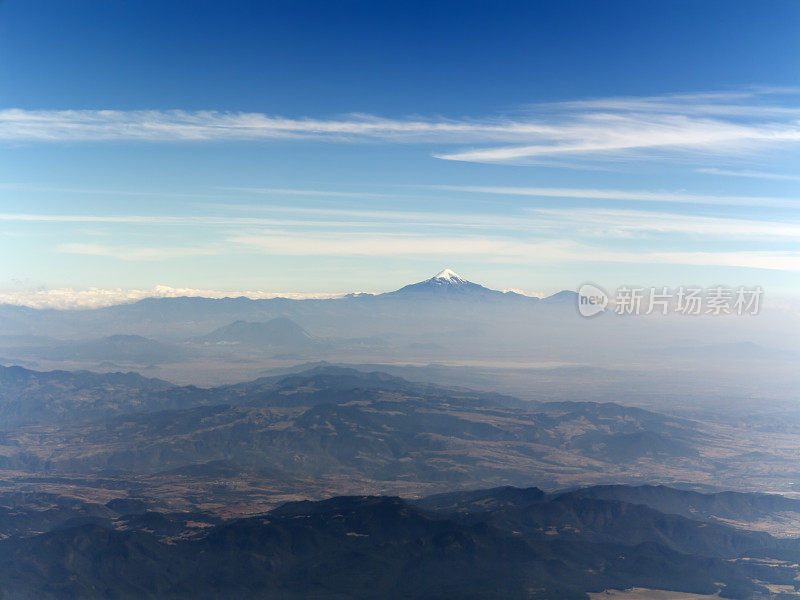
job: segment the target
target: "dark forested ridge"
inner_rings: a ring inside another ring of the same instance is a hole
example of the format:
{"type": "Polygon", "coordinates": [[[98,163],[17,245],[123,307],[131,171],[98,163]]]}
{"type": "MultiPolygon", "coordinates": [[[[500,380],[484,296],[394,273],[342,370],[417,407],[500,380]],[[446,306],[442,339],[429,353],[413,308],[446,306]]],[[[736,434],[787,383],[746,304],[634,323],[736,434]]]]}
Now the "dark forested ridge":
{"type": "Polygon", "coordinates": [[[62,526],[34,536],[13,536],[0,543],[0,597],[17,600],[39,599],[150,598],[154,599],[223,598],[585,598],[587,592],[634,586],[744,598],[770,593],[766,585],[794,585],[799,555],[797,542],[661,513],[641,505],[582,497],[580,492],[549,495],[535,489],[502,488],[408,501],[397,497],[353,496],[285,504],[262,516],[210,525],[201,535],[184,536],[174,514],[157,518],[150,513],[119,514],[126,506],[104,507],[109,520],[62,526]]]}

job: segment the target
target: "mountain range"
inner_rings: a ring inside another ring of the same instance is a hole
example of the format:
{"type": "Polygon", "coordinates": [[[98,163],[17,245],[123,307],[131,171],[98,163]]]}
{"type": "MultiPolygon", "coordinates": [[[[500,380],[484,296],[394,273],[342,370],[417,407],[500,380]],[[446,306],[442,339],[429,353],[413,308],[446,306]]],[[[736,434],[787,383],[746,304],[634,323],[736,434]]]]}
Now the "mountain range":
{"type": "Polygon", "coordinates": [[[797,355],[792,351],[799,321],[792,315],[765,312],[755,319],[670,316],[621,317],[610,311],[589,319],[579,316],[575,292],[566,290],[541,299],[487,288],[446,269],[433,277],[383,294],[354,294],[332,299],[156,298],[91,310],[49,310],[0,305],[0,365],[16,364],[43,371],[56,369],[108,371],[131,370],[181,383],[207,387],[253,379],[268,371],[303,362],[327,361],[345,364],[382,364],[391,367],[435,364],[497,370],[485,389],[500,389],[529,397],[603,399],[612,390],[618,400],[661,408],[665,403],[677,408],[687,402],[706,403],[726,394],[726,408],[741,402],[751,408],[755,397],[764,396],[791,404],[798,380],[797,355]],[[584,376],[570,378],[551,369],[584,369],[584,376]],[[657,398],[656,388],[670,394],[669,401],[657,398]],[[610,385],[623,378],[627,385],[610,385]],[[684,381],[682,390],[672,383],[684,381]]]}
{"type": "MultiPolygon", "coordinates": [[[[796,436],[772,433],[768,440],[747,430],[610,403],[523,400],[507,395],[413,381],[379,371],[320,365],[296,372],[277,373],[242,383],[205,388],[178,385],[134,373],[38,372],[17,366],[0,369],[0,599],[19,600],[324,598],[577,598],[633,587],[738,599],[796,597],[800,572],[800,499],[740,490],[773,489],[796,478],[796,436]]],[[[308,339],[291,324],[279,321],[275,330],[308,339]]]]}
{"type": "Polygon", "coordinates": [[[104,330],[110,335],[118,333],[121,327],[128,331],[137,330],[143,335],[158,335],[191,331],[188,325],[203,326],[215,322],[219,328],[237,321],[262,322],[279,317],[296,319],[301,323],[311,317],[311,322],[318,323],[319,317],[328,318],[333,315],[345,320],[357,315],[368,318],[373,311],[381,315],[398,311],[403,315],[408,308],[408,300],[419,302],[432,301],[436,304],[449,301],[485,303],[488,298],[507,304],[535,305],[539,299],[512,292],[500,292],[469,281],[446,269],[430,279],[403,287],[395,291],[378,294],[362,293],[327,299],[252,299],[243,297],[215,299],[195,297],[165,298],[148,298],[129,304],[122,304],[96,309],[61,311],[0,304],[0,327],[9,335],[32,335],[32,331],[48,330],[47,336],[67,337],[90,330],[104,330]]]}
{"type": "Polygon", "coordinates": [[[550,490],[580,484],[612,482],[690,484],[697,489],[736,487],[740,489],[786,489],[795,476],[792,435],[770,434],[770,447],[766,447],[761,433],[609,403],[528,401],[501,394],[412,382],[389,374],[336,367],[322,367],[213,388],[179,386],[137,375],[58,372],[42,373],[15,367],[0,369],[0,415],[5,426],[0,437],[0,468],[9,486],[50,493],[66,484],[91,496],[99,489],[136,490],[173,507],[238,512],[237,506],[264,509],[299,493],[311,498],[365,491],[419,494],[489,485],[538,485],[550,490]]]}
{"type": "MultiPolygon", "coordinates": [[[[117,503],[73,509],[94,512],[94,520],[74,521],[34,535],[14,535],[0,542],[0,597],[21,600],[99,599],[278,598],[431,598],[588,598],[587,593],[636,587],[728,598],[790,597],[797,592],[799,540],[780,540],[764,534],[703,522],[629,502],[593,498],[583,490],[549,495],[540,490],[505,487],[408,500],[396,497],[366,496],[337,497],[315,502],[290,502],[260,516],[220,523],[201,514],[155,513],[117,503]],[[198,523],[187,519],[205,520],[197,533],[198,523]]],[[[630,488],[618,488],[621,496],[630,488]]]]}

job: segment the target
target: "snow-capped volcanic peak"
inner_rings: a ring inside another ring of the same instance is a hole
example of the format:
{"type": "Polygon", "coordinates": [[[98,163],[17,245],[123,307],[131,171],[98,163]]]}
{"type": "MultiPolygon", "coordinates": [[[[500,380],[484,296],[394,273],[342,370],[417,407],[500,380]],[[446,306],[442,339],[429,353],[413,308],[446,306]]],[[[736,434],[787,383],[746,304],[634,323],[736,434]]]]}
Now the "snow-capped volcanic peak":
{"type": "Polygon", "coordinates": [[[462,278],[456,273],[449,269],[444,269],[431,279],[455,284],[466,283],[466,280],[462,278]]]}
{"type": "Polygon", "coordinates": [[[416,283],[407,285],[393,292],[389,292],[388,295],[403,296],[420,298],[427,297],[431,298],[436,297],[460,297],[464,298],[473,296],[502,295],[502,292],[498,292],[468,281],[450,269],[445,269],[432,278],[416,283]]]}

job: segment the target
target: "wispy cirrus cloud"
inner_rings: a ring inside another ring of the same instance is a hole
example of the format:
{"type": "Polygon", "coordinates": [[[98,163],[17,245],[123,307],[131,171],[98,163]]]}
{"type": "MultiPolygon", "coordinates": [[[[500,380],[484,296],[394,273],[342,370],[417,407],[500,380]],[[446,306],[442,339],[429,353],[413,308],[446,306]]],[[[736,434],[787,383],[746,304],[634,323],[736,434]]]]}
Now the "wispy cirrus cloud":
{"type": "MultiPolygon", "coordinates": [[[[0,213],[0,221],[10,221],[72,224],[76,227],[86,224],[150,226],[155,227],[163,226],[183,228],[215,228],[220,231],[247,229],[285,234],[294,231],[309,231],[330,232],[336,235],[361,235],[370,231],[376,235],[392,235],[393,230],[405,231],[409,227],[438,236],[437,231],[446,230],[466,235],[480,231],[495,232],[527,233],[539,236],[598,237],[610,238],[662,233],[692,236],[707,236],[732,240],[747,238],[766,240],[785,238],[793,241],[800,238],[800,222],[774,221],[766,219],[725,217],[646,210],[591,208],[558,208],[544,207],[530,208],[510,214],[489,214],[351,209],[325,209],[291,206],[274,206],[266,209],[273,217],[243,216],[205,216],[91,215],[0,213]]],[[[73,253],[100,254],[100,250],[89,244],[61,245],[61,250],[73,253]]],[[[146,253],[135,251],[127,254],[127,258],[144,258],[146,253]]],[[[187,251],[176,248],[173,256],[187,251]]],[[[123,249],[114,253],[121,256],[123,249]]]]}
{"type": "Polygon", "coordinates": [[[486,263],[528,264],[601,263],[666,264],[718,267],[733,267],[780,271],[800,271],[800,252],[781,248],[774,250],[757,249],[744,251],[707,250],[708,240],[757,239],[766,236],[776,239],[796,239],[800,226],[769,222],[753,223],[743,220],[694,217],[647,213],[643,211],[582,211],[569,215],[557,209],[537,211],[531,216],[531,223],[546,220],[545,229],[556,235],[535,237],[461,233],[446,235],[411,234],[406,232],[365,231],[343,235],[334,223],[328,230],[318,231],[253,230],[231,233],[215,242],[192,247],[156,246],[142,247],[91,243],[63,244],[57,249],[61,252],[135,261],[164,260],[207,255],[261,254],[269,256],[320,257],[439,257],[443,260],[459,257],[486,263]],[[638,248],[618,249],[608,243],[609,239],[648,236],[652,234],[681,234],[703,241],[681,250],[661,250],[658,243],[650,243],[638,248]],[[573,234],[567,238],[557,234],[565,229],[573,234]]]}
{"type": "Polygon", "coordinates": [[[651,234],[666,234],[736,241],[744,239],[759,240],[772,240],[781,239],[792,242],[800,238],[800,222],[791,223],[774,221],[635,210],[597,209],[556,209],[540,208],[527,211],[537,218],[547,218],[560,225],[562,230],[591,237],[602,237],[608,239],[651,234]]]}
{"type": "Polygon", "coordinates": [[[404,195],[381,192],[365,192],[330,190],[296,189],[288,188],[265,188],[243,187],[220,187],[219,189],[223,190],[253,194],[277,196],[323,197],[328,198],[374,198],[379,197],[384,198],[401,197],[404,195]]]}
{"type": "Polygon", "coordinates": [[[602,262],[645,264],[665,264],[747,268],[782,271],[800,271],[800,251],[791,251],[622,251],[578,241],[560,239],[532,242],[512,239],[482,236],[466,236],[455,238],[436,238],[412,235],[378,236],[366,234],[343,239],[339,236],[274,235],[247,234],[233,237],[228,241],[268,254],[302,256],[458,256],[473,257],[485,262],[555,264],[569,262],[589,263],[602,262]]]}
{"type": "Polygon", "coordinates": [[[344,237],[336,233],[310,235],[263,234],[255,233],[231,236],[228,241],[241,246],[269,254],[303,256],[409,256],[450,255],[495,257],[508,257],[541,253],[554,258],[565,256],[561,252],[570,242],[558,241],[524,242],[485,236],[452,236],[448,237],[398,234],[392,235],[369,233],[344,237]]]}
{"type": "Polygon", "coordinates": [[[764,206],[786,208],[800,208],[800,199],[763,196],[750,196],[714,195],[652,190],[627,190],[576,188],[488,186],[431,185],[435,189],[484,194],[514,196],[524,196],[540,198],[562,198],[592,200],[619,200],[641,202],[653,202],[739,206],[764,206]]]}
{"type": "Polygon", "coordinates": [[[763,179],[783,181],[800,181],[800,175],[767,172],[763,171],[743,170],[737,170],[713,168],[701,168],[696,170],[697,172],[715,175],[719,175],[731,177],[740,177],[758,179],[763,179]]]}
{"type": "Polygon", "coordinates": [[[258,113],[171,110],[167,111],[66,110],[35,111],[19,109],[0,110],[0,139],[26,141],[92,141],[125,140],[164,142],[176,141],[251,140],[326,138],[344,141],[365,141],[374,139],[392,141],[457,141],[467,139],[509,139],[520,135],[553,133],[557,130],[550,126],[503,119],[473,120],[453,120],[387,119],[372,115],[353,114],[337,119],[296,119],[276,117],[258,113]]]}
{"type": "Polygon", "coordinates": [[[212,246],[178,247],[142,246],[113,246],[101,244],[83,243],[67,243],[59,246],[58,250],[63,253],[110,257],[125,260],[158,260],[215,255],[223,252],[222,248],[216,248],[212,246]]]}
{"type": "Polygon", "coordinates": [[[207,194],[165,191],[126,190],[122,189],[95,188],[83,187],[85,188],[58,187],[24,184],[4,183],[0,183],[0,190],[16,192],[39,192],[61,194],[116,196],[145,197],[151,197],[162,198],[166,197],[183,198],[204,198],[208,199],[219,198],[219,194],[207,194]]]}
{"type": "Polygon", "coordinates": [[[516,113],[489,117],[457,118],[385,118],[373,115],[353,114],[331,119],[282,117],[257,113],[168,110],[125,111],[113,110],[0,110],[0,140],[34,142],[127,140],[145,142],[181,142],[312,139],[359,143],[368,142],[433,144],[440,146],[479,144],[475,147],[434,151],[439,159],[474,162],[520,163],[562,157],[610,160],[658,156],[735,155],[800,142],[800,105],[796,89],[749,89],[727,92],[669,95],[653,97],[604,98],[534,105],[516,113]]]}

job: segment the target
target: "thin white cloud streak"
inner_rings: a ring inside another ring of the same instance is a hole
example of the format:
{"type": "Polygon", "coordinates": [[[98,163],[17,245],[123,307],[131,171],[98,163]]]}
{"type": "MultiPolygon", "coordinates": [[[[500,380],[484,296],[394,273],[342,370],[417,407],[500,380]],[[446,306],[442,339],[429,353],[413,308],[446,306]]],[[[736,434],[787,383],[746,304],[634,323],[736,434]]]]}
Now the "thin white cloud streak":
{"type": "Polygon", "coordinates": [[[450,153],[436,154],[437,158],[466,162],[515,162],[523,159],[564,155],[595,155],[603,153],[646,149],[651,150],[705,151],[723,154],[745,152],[761,146],[774,145],[781,142],[800,142],[800,127],[795,123],[740,124],[718,119],[694,118],[683,115],[593,115],[585,118],[581,124],[563,132],[560,138],[539,144],[475,149],[450,153]]]}
{"type": "Polygon", "coordinates": [[[609,238],[651,233],[666,234],[677,234],[696,237],[712,237],[733,240],[747,239],[764,240],[772,240],[776,238],[786,238],[795,242],[800,239],[800,223],[786,223],[782,222],[689,215],[659,212],[628,210],[598,209],[531,209],[529,213],[551,219],[565,230],[575,231],[578,227],[578,233],[599,237],[609,238]]]}
{"type": "Polygon", "coordinates": [[[436,237],[410,236],[401,234],[376,236],[370,234],[349,236],[344,238],[336,233],[315,236],[275,234],[276,235],[264,235],[252,234],[229,237],[229,242],[270,254],[300,256],[378,256],[423,255],[466,255],[503,257],[519,255],[522,251],[526,252],[539,250],[556,257],[560,248],[569,244],[561,241],[549,241],[534,243],[525,243],[502,239],[494,239],[482,236],[436,237]]]}
{"type": "Polygon", "coordinates": [[[410,225],[433,228],[509,229],[520,230],[522,224],[526,224],[524,230],[541,229],[546,225],[542,222],[494,215],[479,215],[347,209],[325,209],[279,206],[265,207],[246,207],[249,212],[255,208],[280,214],[280,218],[259,217],[144,215],[87,215],[0,213],[0,222],[51,223],[117,225],[179,227],[216,227],[285,228],[358,229],[410,225]]]}
{"type": "MultiPolygon", "coordinates": [[[[498,264],[531,264],[544,265],[608,263],[661,265],[687,265],[711,268],[741,268],[771,271],[800,272],[800,252],[787,250],[709,251],[702,249],[671,250],[633,249],[618,250],[603,244],[592,243],[591,239],[556,239],[532,241],[490,236],[437,236],[365,233],[345,236],[338,232],[285,234],[259,231],[230,236],[222,242],[194,248],[152,247],[143,248],[95,244],[64,244],[59,251],[122,260],[162,260],[210,255],[227,255],[242,254],[305,257],[407,257],[415,259],[436,257],[445,262],[466,258],[472,261],[498,264]]],[[[725,219],[701,219],[693,224],[690,216],[663,215],[651,222],[640,222],[646,218],[640,211],[582,211],[578,219],[572,219],[573,229],[581,227],[581,223],[593,228],[592,234],[599,237],[608,227],[616,233],[643,229],[672,232],[677,229],[697,235],[717,232],[725,219]]],[[[37,295],[30,293],[0,294],[0,302],[31,305],[83,306],[112,304],[136,298],[127,291],[104,294],[93,292],[84,295],[67,290],[37,295]]],[[[226,293],[220,295],[245,295],[251,297],[292,296],[264,292],[226,293]]],[[[561,221],[565,215],[555,210],[541,215],[561,221]]],[[[168,294],[213,296],[206,291],[194,293],[182,291],[168,294]]],[[[152,291],[147,290],[138,297],[153,296],[152,291]]],[[[795,234],[796,230],[781,232],[789,237],[795,234]]]]}
{"type": "Polygon", "coordinates": [[[475,149],[435,152],[434,156],[445,160],[518,163],[541,158],[571,156],[607,160],[647,157],[652,153],[707,154],[744,154],[800,141],[800,107],[790,90],[749,89],[734,92],[689,94],[643,98],[609,98],[536,105],[514,116],[450,119],[390,119],[372,115],[354,114],[335,119],[287,118],[262,114],[209,111],[28,110],[20,109],[0,109],[0,140],[15,142],[106,141],[181,142],[312,139],[362,143],[495,144],[475,149]]]}
{"type": "Polygon", "coordinates": [[[655,211],[591,208],[529,208],[520,213],[501,215],[348,209],[323,209],[279,206],[266,209],[280,214],[281,218],[201,216],[85,215],[64,215],[0,214],[0,221],[84,224],[135,225],[235,228],[245,227],[262,231],[272,229],[276,234],[285,233],[291,228],[297,231],[314,230],[333,232],[337,235],[349,235],[348,230],[371,230],[377,235],[408,226],[454,231],[477,232],[507,231],[556,236],[625,237],[655,233],[694,236],[712,236],[722,239],[751,239],[770,240],[781,238],[800,239],[800,223],[708,216],[655,211]]]}
{"type": "Polygon", "coordinates": [[[279,256],[346,256],[350,257],[369,256],[428,256],[432,255],[471,256],[489,260],[522,258],[537,255],[552,260],[571,260],[575,254],[568,249],[575,244],[565,241],[524,242],[480,236],[468,237],[430,237],[399,234],[391,235],[380,235],[370,234],[343,236],[338,233],[288,235],[284,233],[250,233],[228,237],[224,250],[222,246],[185,249],[149,247],[139,252],[130,247],[94,244],[64,244],[58,248],[62,252],[114,258],[124,260],[157,260],[185,256],[235,252],[254,253],[279,256]]]}
{"type": "MultiPolygon", "coordinates": [[[[193,199],[208,199],[231,198],[230,194],[220,194],[189,192],[167,192],[136,190],[104,189],[55,187],[8,183],[0,183],[0,190],[20,192],[96,195],[146,197],[171,197],[193,199]]],[[[351,198],[405,197],[399,194],[322,190],[279,188],[218,186],[213,188],[222,191],[251,194],[286,196],[299,196],[343,198],[351,198]]]]}
{"type": "Polygon", "coordinates": [[[678,192],[649,191],[645,190],[635,191],[599,189],[529,187],[473,186],[438,185],[431,188],[442,190],[498,195],[535,197],[540,198],[562,198],[592,200],[617,200],[643,202],[656,202],[713,205],[745,206],[758,207],[800,208],[800,199],[758,196],[719,196],[678,192]]]}
{"type": "MultiPolygon", "coordinates": [[[[329,227],[331,223],[327,220],[310,220],[308,216],[327,214],[324,210],[309,209],[305,211],[297,209],[298,217],[295,219],[256,217],[204,216],[145,215],[79,215],[57,214],[0,213],[0,221],[38,223],[70,223],[79,224],[92,223],[99,224],[173,226],[262,226],[266,227],[283,226],[329,227]]],[[[366,222],[346,221],[338,224],[353,227],[363,227],[374,223],[366,222]]],[[[273,207],[275,212],[285,213],[295,210],[290,207],[273,207]]],[[[409,212],[409,218],[413,218],[413,214],[409,212]]],[[[367,218],[368,212],[361,218],[367,218]]],[[[354,212],[352,216],[356,216],[358,212],[354,212]]],[[[378,219],[375,215],[372,220],[378,219]]]]}
{"type": "Polygon", "coordinates": [[[225,252],[222,248],[206,247],[194,247],[184,248],[180,247],[126,246],[111,246],[98,244],[78,243],[67,243],[59,246],[58,251],[64,253],[108,257],[125,260],[136,261],[152,261],[203,256],[218,255],[225,252]]]}
{"type": "Polygon", "coordinates": [[[292,224],[291,221],[262,218],[239,217],[194,216],[150,215],[84,215],[54,214],[10,213],[0,213],[0,221],[6,221],[50,223],[88,223],[111,224],[152,225],[196,225],[203,226],[226,225],[285,225],[292,224]]]}
{"type": "Polygon", "coordinates": [[[696,172],[715,175],[761,179],[788,181],[800,181],[800,176],[787,174],[773,173],[760,171],[740,170],[730,170],[714,168],[699,168],[696,172]]]}
{"type": "Polygon", "coordinates": [[[697,265],[715,267],[732,267],[795,272],[800,271],[800,252],[778,252],[756,251],[724,252],[657,252],[645,254],[642,260],[624,260],[620,262],[637,262],[686,265],[697,265]]]}
{"type": "Polygon", "coordinates": [[[596,262],[737,267],[781,271],[800,271],[800,252],[774,251],[706,252],[702,251],[669,252],[652,252],[616,251],[565,240],[530,242],[485,237],[427,238],[416,236],[361,236],[344,239],[333,235],[327,236],[244,235],[233,237],[229,241],[267,254],[301,256],[444,256],[467,256],[487,262],[530,263],[596,262]]]}
{"type": "Polygon", "coordinates": [[[568,110],[573,111],[682,114],[705,115],[724,115],[742,117],[762,118],[766,115],[772,116],[800,118],[800,108],[796,104],[800,89],[788,87],[780,88],[749,87],[736,90],[637,97],[631,96],[598,98],[531,105],[530,110],[535,111],[549,110],[556,112],[568,110]],[[778,103],[769,99],[776,99],[789,105],[778,103]]]}
{"type": "MultiPolygon", "coordinates": [[[[264,211],[294,214],[299,224],[301,216],[325,217],[324,223],[333,226],[352,223],[356,218],[361,226],[380,224],[412,224],[416,226],[515,231],[544,233],[559,231],[573,232],[576,225],[583,227],[581,233],[606,236],[611,232],[654,232],[729,237],[733,239],[747,238],[800,237],[800,222],[792,223],[754,219],[741,219],[655,211],[594,208],[527,208],[520,214],[480,214],[385,210],[312,208],[293,206],[255,207],[264,211]]],[[[255,208],[247,205],[216,205],[220,208],[236,208],[251,211],[255,208]]]]}
{"type": "Polygon", "coordinates": [[[239,192],[268,195],[308,196],[315,197],[354,198],[384,198],[403,197],[402,195],[394,194],[362,192],[336,191],[298,189],[276,188],[229,187],[221,187],[217,189],[239,192]]]}
{"type": "Polygon", "coordinates": [[[19,192],[50,193],[66,194],[87,195],[123,196],[144,197],[164,197],[187,198],[219,198],[220,194],[206,194],[175,192],[162,192],[112,189],[74,188],[54,187],[7,183],[1,183],[0,189],[5,190],[19,192]]]}
{"type": "Polygon", "coordinates": [[[359,140],[376,139],[417,141],[475,139],[506,139],[529,134],[549,134],[559,131],[555,127],[543,124],[496,120],[470,121],[394,120],[368,115],[354,114],[338,120],[300,119],[273,117],[259,113],[230,113],[214,111],[157,111],[77,110],[33,111],[18,109],[0,110],[0,139],[12,141],[98,141],[121,140],[156,141],[181,141],[295,139],[326,137],[343,140],[359,140]]]}
{"type": "Polygon", "coordinates": [[[207,298],[245,297],[253,299],[287,298],[294,299],[319,299],[341,297],[345,293],[314,293],[274,292],[258,290],[237,291],[175,287],[159,285],[152,288],[142,289],[134,289],[116,288],[108,289],[93,287],[85,289],[64,288],[28,290],[0,293],[0,304],[6,304],[39,308],[72,309],[89,309],[134,302],[146,298],[202,297],[207,298]]]}

